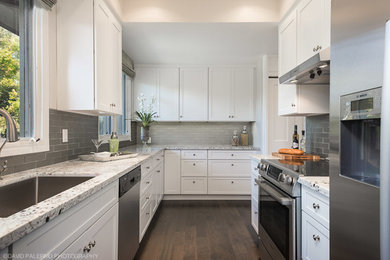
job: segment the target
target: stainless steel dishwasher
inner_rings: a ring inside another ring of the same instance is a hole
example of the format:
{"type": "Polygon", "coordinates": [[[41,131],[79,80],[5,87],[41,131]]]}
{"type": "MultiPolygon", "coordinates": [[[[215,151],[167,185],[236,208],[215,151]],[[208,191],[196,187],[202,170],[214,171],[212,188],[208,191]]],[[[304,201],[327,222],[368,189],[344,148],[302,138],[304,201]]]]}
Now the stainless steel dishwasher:
{"type": "Polygon", "coordinates": [[[129,260],[134,258],[139,246],[139,212],[140,190],[141,171],[141,167],[138,167],[123,176],[119,180],[119,224],[118,247],[118,260],[129,260]]]}

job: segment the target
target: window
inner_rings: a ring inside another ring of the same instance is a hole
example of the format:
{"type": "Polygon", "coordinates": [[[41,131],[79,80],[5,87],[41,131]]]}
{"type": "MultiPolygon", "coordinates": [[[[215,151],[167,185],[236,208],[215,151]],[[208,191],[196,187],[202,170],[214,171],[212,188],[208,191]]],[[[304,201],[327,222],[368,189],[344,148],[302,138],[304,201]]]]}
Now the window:
{"type": "Polygon", "coordinates": [[[123,72],[122,74],[122,89],[123,97],[122,104],[123,102],[122,111],[122,115],[118,116],[99,116],[99,139],[108,140],[112,132],[117,132],[118,136],[120,140],[131,140],[131,78],[123,72]]]}
{"type": "MultiPolygon", "coordinates": [[[[19,142],[11,143],[7,143],[1,152],[0,156],[7,156],[28,153],[45,151],[49,149],[48,120],[48,90],[49,72],[48,74],[49,45],[48,41],[49,37],[49,11],[40,6],[40,4],[32,0],[8,0],[0,2],[0,108],[7,110],[15,119],[21,139],[19,142]],[[39,143],[33,140],[40,139],[39,143]]],[[[6,130],[6,125],[4,117],[0,117],[0,129],[1,143],[3,142],[6,130]]]]}

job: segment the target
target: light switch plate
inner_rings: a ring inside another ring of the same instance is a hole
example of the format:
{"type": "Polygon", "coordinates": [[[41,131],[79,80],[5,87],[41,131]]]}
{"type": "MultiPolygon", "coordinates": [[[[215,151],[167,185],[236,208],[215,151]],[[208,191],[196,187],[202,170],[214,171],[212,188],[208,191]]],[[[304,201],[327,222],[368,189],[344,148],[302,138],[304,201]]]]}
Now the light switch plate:
{"type": "Polygon", "coordinates": [[[68,129],[62,129],[62,141],[63,143],[68,142],[68,129]]]}

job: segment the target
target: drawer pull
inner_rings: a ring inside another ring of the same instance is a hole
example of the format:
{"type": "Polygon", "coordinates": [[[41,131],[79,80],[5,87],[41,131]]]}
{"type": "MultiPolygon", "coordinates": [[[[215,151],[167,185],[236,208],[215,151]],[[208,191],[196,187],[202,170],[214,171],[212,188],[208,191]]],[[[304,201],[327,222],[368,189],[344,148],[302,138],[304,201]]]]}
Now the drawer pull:
{"type": "Polygon", "coordinates": [[[160,170],[157,170],[157,173],[160,173],[160,170]]]}
{"type": "Polygon", "coordinates": [[[231,181],[231,184],[234,184],[234,181],[231,181]]]}
{"type": "Polygon", "coordinates": [[[146,169],[150,169],[150,166],[147,166],[146,169]]]}
{"type": "Polygon", "coordinates": [[[193,154],[193,156],[196,156],[196,154],[193,154]]]}
{"type": "Polygon", "coordinates": [[[317,242],[320,241],[320,237],[317,235],[313,235],[313,240],[317,242]]]}
{"type": "Polygon", "coordinates": [[[149,215],[151,213],[147,212],[146,211],[146,215],[149,215]]]}
{"type": "Polygon", "coordinates": [[[151,183],[150,182],[146,182],[147,185],[151,183]]]}
{"type": "Polygon", "coordinates": [[[234,164],[231,164],[231,166],[234,166],[234,164]]]}
{"type": "Polygon", "coordinates": [[[157,161],[160,161],[159,157],[158,159],[157,157],[157,161]]]}
{"type": "Polygon", "coordinates": [[[234,154],[231,154],[231,156],[234,156],[234,154]]]}
{"type": "Polygon", "coordinates": [[[195,162],[194,164],[193,162],[193,166],[196,166],[195,162]]]}
{"type": "Polygon", "coordinates": [[[259,213],[256,211],[253,213],[256,215],[259,213]]]}
{"type": "Polygon", "coordinates": [[[197,183],[195,182],[197,181],[193,181],[193,184],[197,183]]]}
{"type": "Polygon", "coordinates": [[[319,209],[320,207],[320,205],[318,204],[313,203],[313,205],[312,205],[314,209],[319,209]]]}
{"type": "Polygon", "coordinates": [[[146,197],[146,200],[149,200],[150,198],[151,197],[146,197]]]}

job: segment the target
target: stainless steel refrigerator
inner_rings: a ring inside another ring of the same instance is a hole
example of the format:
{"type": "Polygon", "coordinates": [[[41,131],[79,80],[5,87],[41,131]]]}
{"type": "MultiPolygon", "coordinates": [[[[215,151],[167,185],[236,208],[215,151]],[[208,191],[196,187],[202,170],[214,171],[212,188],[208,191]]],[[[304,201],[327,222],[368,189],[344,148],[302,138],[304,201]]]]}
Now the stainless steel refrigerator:
{"type": "Polygon", "coordinates": [[[390,17],[390,0],[332,0],[330,98],[330,145],[330,253],[331,259],[383,259],[390,259],[390,242],[389,237],[390,213],[390,121],[390,100],[389,79],[384,81],[384,76],[390,73],[389,61],[385,72],[385,46],[390,44],[389,40],[385,43],[386,22],[390,17]],[[381,243],[386,246],[380,247],[381,243]]]}

